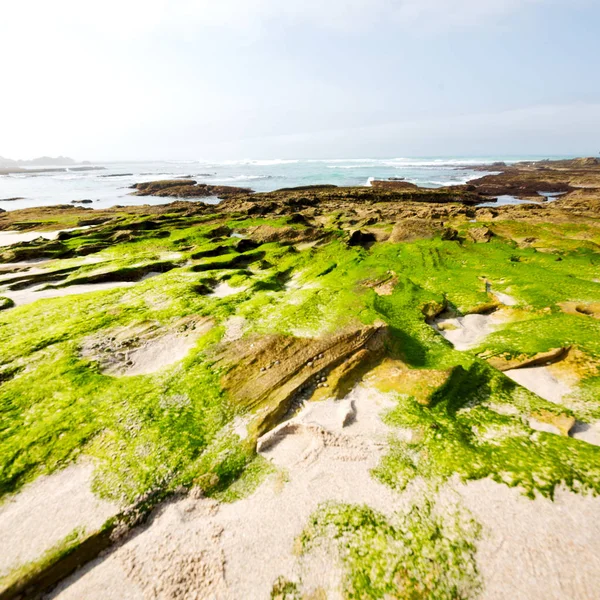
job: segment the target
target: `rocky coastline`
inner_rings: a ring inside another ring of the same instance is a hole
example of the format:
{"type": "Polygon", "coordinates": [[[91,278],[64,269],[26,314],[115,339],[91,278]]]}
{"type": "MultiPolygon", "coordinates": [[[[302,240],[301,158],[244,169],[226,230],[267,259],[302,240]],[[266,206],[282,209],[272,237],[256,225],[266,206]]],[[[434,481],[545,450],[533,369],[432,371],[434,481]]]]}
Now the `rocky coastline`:
{"type": "Polygon", "coordinates": [[[132,195],[165,197],[166,204],[95,209],[74,204],[0,212],[0,402],[2,417],[0,484],[0,530],[9,550],[0,561],[0,598],[34,597],[245,598],[499,598],[509,590],[513,597],[594,597],[600,572],[600,535],[596,535],[600,484],[600,160],[589,158],[481,167],[496,172],[461,185],[428,189],[400,180],[373,181],[370,187],[309,186],[265,192],[180,179],[135,184],[132,195]],[[488,203],[505,194],[530,203],[489,207],[488,203]],[[561,543],[565,526],[572,542],[561,543]]]}

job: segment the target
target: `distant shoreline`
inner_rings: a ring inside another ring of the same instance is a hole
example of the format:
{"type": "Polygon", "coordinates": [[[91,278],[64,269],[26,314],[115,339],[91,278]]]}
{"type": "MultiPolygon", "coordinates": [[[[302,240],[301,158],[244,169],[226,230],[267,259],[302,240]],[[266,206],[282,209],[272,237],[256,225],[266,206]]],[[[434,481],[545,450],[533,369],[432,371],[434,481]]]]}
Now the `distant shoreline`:
{"type": "Polygon", "coordinates": [[[33,174],[59,172],[74,172],[104,170],[106,170],[106,167],[96,166],[74,166],[72,167],[59,167],[37,168],[30,169],[30,168],[13,167],[9,168],[0,168],[0,175],[21,174],[33,174]]]}

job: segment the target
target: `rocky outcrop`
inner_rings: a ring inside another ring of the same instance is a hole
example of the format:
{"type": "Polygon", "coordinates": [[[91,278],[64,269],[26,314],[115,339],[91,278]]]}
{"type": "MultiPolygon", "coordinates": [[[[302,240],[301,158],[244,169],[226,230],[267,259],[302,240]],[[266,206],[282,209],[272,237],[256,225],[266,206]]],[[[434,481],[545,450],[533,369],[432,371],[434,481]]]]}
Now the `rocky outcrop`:
{"type": "Polygon", "coordinates": [[[468,230],[467,234],[471,241],[478,243],[486,243],[490,241],[493,236],[493,232],[487,227],[484,226],[472,228],[468,230]]]}
{"type": "Polygon", "coordinates": [[[503,165],[483,165],[474,169],[485,171],[501,171],[497,174],[484,176],[470,181],[468,186],[477,192],[487,196],[511,195],[520,198],[542,201],[544,197],[539,193],[564,193],[571,192],[580,187],[600,189],[600,161],[595,157],[564,160],[529,162],[517,163],[509,166],[503,165]]]}
{"type": "Polygon", "coordinates": [[[390,180],[375,180],[371,182],[371,186],[376,189],[391,190],[418,190],[419,188],[417,185],[403,180],[394,179],[390,180]]]}
{"type": "Polygon", "coordinates": [[[259,225],[242,230],[249,239],[259,244],[278,242],[278,243],[286,245],[318,240],[324,236],[324,232],[312,227],[298,228],[285,226],[281,227],[276,227],[268,225],[259,225]]]}
{"type": "Polygon", "coordinates": [[[531,417],[534,421],[540,422],[555,427],[559,434],[568,437],[570,431],[576,423],[575,417],[566,413],[558,414],[544,410],[532,414],[531,417]]]}
{"type": "Polygon", "coordinates": [[[436,232],[440,231],[442,227],[440,223],[414,218],[416,219],[404,219],[395,223],[391,234],[388,240],[391,243],[395,243],[411,241],[417,239],[430,238],[434,236],[436,232]]]}
{"type": "Polygon", "coordinates": [[[307,394],[325,388],[327,376],[334,372],[335,386],[329,391],[344,390],[353,376],[366,364],[370,364],[383,356],[388,331],[386,326],[372,326],[348,331],[331,337],[310,339],[282,336],[251,337],[226,345],[215,357],[215,368],[225,370],[221,382],[235,403],[253,411],[256,417],[250,429],[254,437],[260,436],[279,422],[288,411],[299,394],[307,394]]]}
{"type": "Polygon", "coordinates": [[[210,185],[202,183],[198,184],[195,180],[167,180],[134,184],[132,188],[136,190],[133,195],[139,196],[151,196],[185,198],[199,198],[215,196],[219,197],[240,194],[248,194],[252,193],[252,189],[229,186],[210,185]]]}

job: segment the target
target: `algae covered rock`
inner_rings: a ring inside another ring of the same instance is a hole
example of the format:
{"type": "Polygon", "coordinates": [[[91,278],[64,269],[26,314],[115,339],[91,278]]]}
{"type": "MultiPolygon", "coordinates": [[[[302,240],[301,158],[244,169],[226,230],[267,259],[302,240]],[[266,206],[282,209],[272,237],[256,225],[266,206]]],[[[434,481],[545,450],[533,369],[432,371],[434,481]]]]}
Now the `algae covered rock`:
{"type": "Polygon", "coordinates": [[[458,239],[459,238],[459,234],[457,230],[453,228],[449,227],[446,227],[442,232],[441,239],[447,241],[454,241],[458,239]]]}
{"type": "Polygon", "coordinates": [[[14,305],[14,301],[9,298],[4,297],[0,296],[0,311],[5,309],[12,308],[14,305]]]}
{"type": "Polygon", "coordinates": [[[447,302],[430,301],[425,303],[421,306],[421,310],[422,314],[427,318],[425,319],[431,320],[435,318],[445,311],[447,307],[447,302]]]}

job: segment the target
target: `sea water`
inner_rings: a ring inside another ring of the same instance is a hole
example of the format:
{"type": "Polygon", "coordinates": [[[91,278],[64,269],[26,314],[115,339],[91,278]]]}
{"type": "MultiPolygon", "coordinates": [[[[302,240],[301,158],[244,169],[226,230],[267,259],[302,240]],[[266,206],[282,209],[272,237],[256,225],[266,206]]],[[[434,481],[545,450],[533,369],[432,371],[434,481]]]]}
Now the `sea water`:
{"type": "Polygon", "coordinates": [[[167,198],[131,196],[133,183],[165,179],[191,178],[200,183],[247,187],[259,192],[298,186],[321,184],[334,184],[340,186],[354,186],[369,185],[373,179],[400,178],[424,187],[434,187],[462,184],[487,173],[470,169],[475,165],[490,165],[495,161],[514,162],[521,160],[534,160],[541,157],[431,158],[352,159],[244,160],[215,162],[207,161],[106,162],[92,163],[101,170],[79,171],[71,170],[47,173],[20,173],[0,176],[0,208],[6,210],[71,203],[73,201],[92,200],[84,206],[95,208],[106,208],[119,205],[161,204],[172,200],[167,198]],[[4,200],[15,197],[23,198],[15,201],[4,200]]]}

